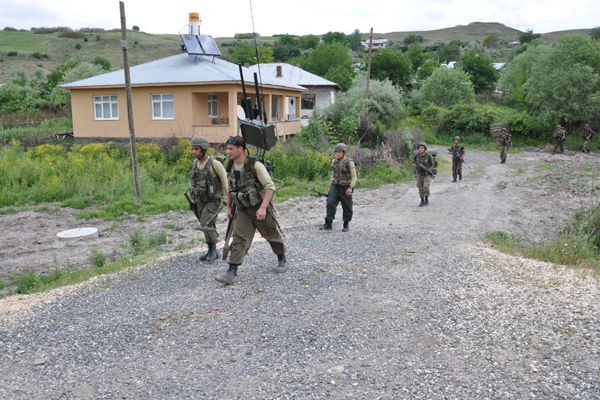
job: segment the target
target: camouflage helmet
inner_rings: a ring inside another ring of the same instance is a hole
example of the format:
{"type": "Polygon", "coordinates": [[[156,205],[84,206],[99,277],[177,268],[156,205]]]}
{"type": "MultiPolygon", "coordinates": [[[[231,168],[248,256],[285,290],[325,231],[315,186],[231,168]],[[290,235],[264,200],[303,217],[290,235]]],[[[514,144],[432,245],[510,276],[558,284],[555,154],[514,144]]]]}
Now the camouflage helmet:
{"type": "Polygon", "coordinates": [[[460,141],[460,136],[455,136],[454,140],[456,140],[460,141]]]}
{"type": "Polygon", "coordinates": [[[335,147],[334,150],[337,151],[341,151],[348,152],[348,146],[346,144],[342,143],[338,143],[335,147]]]}
{"type": "Polygon", "coordinates": [[[427,150],[427,146],[425,142],[419,142],[418,147],[423,146],[425,150],[427,150]]]}
{"type": "Polygon", "coordinates": [[[193,137],[191,141],[191,146],[197,146],[201,148],[206,151],[207,150],[209,146],[209,142],[207,138],[205,137],[193,137]]]}

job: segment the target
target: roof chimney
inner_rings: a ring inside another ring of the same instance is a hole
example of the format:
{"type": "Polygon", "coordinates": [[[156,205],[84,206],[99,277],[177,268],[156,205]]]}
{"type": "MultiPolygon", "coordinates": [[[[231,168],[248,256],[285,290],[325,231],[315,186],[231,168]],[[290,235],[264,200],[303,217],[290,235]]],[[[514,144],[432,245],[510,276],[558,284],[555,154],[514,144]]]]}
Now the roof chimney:
{"type": "Polygon", "coordinates": [[[200,29],[201,19],[198,12],[190,12],[189,15],[189,34],[192,35],[199,35],[200,33],[200,29]]]}
{"type": "Polygon", "coordinates": [[[281,65],[277,65],[276,68],[276,77],[281,78],[283,76],[282,71],[282,67],[281,65]]]}

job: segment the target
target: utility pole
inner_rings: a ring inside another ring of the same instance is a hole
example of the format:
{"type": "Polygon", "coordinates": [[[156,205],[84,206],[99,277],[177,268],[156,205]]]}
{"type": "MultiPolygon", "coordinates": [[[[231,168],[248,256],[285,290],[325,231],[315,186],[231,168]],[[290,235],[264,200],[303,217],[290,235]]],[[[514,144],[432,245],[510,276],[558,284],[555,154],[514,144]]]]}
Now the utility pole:
{"type": "Polygon", "coordinates": [[[123,54],[124,73],[125,77],[126,97],[128,120],[131,153],[132,171],[134,180],[135,194],[137,203],[141,203],[142,200],[137,157],[132,103],[132,95],[130,73],[128,57],[128,53],[127,34],[125,12],[124,2],[120,1],[121,37],[121,46],[123,54]]]}
{"type": "Polygon", "coordinates": [[[371,26],[370,30],[368,50],[368,59],[367,63],[369,64],[367,66],[366,83],[365,101],[364,106],[364,115],[366,118],[368,111],[368,106],[369,88],[371,68],[371,64],[372,44],[373,33],[373,29],[371,26]]]}

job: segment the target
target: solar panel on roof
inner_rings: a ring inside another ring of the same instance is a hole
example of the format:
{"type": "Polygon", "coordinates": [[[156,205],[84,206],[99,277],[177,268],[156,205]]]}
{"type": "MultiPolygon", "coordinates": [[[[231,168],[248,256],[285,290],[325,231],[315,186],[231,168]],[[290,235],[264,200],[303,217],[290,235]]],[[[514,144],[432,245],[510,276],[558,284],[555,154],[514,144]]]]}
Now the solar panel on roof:
{"type": "Polygon", "coordinates": [[[202,34],[197,36],[203,50],[204,50],[204,54],[208,55],[217,56],[221,56],[221,53],[214,39],[209,35],[202,35],[202,34]]]}
{"type": "Polygon", "coordinates": [[[185,47],[188,54],[195,55],[201,55],[205,54],[197,38],[198,37],[194,35],[184,34],[180,34],[180,37],[185,47]]]}

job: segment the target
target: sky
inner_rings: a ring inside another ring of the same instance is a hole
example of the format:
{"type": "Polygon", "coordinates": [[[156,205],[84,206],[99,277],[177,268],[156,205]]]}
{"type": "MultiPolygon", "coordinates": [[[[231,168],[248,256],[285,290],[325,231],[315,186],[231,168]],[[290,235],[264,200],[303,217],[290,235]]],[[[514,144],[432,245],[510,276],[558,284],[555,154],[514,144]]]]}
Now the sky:
{"type": "MultiPolygon", "coordinates": [[[[372,27],[376,33],[404,31],[423,31],[465,25],[474,22],[498,22],[523,31],[531,29],[536,33],[585,28],[600,26],[600,8],[598,0],[486,0],[410,0],[302,0],[296,1],[252,0],[255,31],[264,36],[286,33],[296,35],[315,34],[319,35],[331,31],[340,31],[348,34],[357,29],[365,34],[372,27]]],[[[157,1],[147,0],[124,0],[128,29],[137,24],[143,32],[176,34],[187,32],[188,12],[198,12],[202,20],[201,32],[216,37],[226,37],[253,31],[249,0],[184,1],[180,0],[157,1]]],[[[22,29],[41,27],[67,26],[76,29],[87,27],[110,29],[120,27],[119,0],[0,0],[0,29],[7,26],[22,29]]]]}

